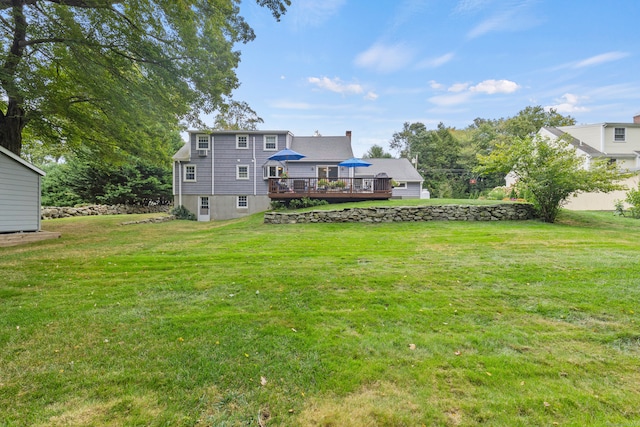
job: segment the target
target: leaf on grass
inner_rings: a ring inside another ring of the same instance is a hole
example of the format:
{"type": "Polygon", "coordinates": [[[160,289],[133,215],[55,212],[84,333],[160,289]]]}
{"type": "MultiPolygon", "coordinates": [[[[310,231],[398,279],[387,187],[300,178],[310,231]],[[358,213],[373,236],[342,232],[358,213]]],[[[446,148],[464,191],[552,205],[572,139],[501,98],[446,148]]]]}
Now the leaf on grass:
{"type": "Polygon", "coordinates": [[[263,376],[261,376],[260,381],[261,385],[264,386],[267,384],[267,379],[263,376]]]}
{"type": "Polygon", "coordinates": [[[416,345],[414,344],[409,344],[409,348],[410,350],[414,350],[416,349],[416,345]]]}

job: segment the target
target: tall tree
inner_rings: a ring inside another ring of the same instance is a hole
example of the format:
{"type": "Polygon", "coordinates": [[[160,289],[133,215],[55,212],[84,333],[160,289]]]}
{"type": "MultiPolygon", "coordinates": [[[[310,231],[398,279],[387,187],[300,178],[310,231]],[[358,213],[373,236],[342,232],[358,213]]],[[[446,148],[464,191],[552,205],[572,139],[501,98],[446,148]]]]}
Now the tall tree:
{"type": "Polygon", "coordinates": [[[389,153],[385,152],[383,147],[379,145],[374,145],[370,147],[370,148],[363,156],[363,158],[393,158],[393,156],[389,153]]]}
{"type": "MultiPolygon", "coordinates": [[[[240,15],[238,0],[0,0],[0,145],[17,154],[21,153],[23,133],[27,127],[31,136],[46,145],[63,145],[72,150],[84,145],[101,155],[114,155],[124,150],[135,154],[150,150],[149,143],[168,129],[175,128],[180,120],[197,123],[200,112],[210,113],[223,106],[239,83],[234,71],[241,59],[235,44],[250,42],[256,35],[240,15]]],[[[267,7],[278,20],[291,0],[256,0],[259,5],[267,7]]]]}
{"type": "Polygon", "coordinates": [[[233,100],[227,104],[221,107],[220,110],[215,119],[214,128],[220,130],[257,130],[258,123],[264,123],[264,120],[258,116],[256,112],[244,101],[240,102],[233,100]]]}

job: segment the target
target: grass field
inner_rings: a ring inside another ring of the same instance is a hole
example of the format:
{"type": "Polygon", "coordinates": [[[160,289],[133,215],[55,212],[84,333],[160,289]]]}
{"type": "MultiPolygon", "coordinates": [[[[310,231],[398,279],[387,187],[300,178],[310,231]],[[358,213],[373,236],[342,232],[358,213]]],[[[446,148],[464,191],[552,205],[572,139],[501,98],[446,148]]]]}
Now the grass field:
{"type": "Polygon", "coordinates": [[[62,239],[0,249],[0,426],[384,426],[557,425],[566,426],[640,425],[640,221],[605,213],[563,212],[557,224],[539,222],[344,224],[264,225],[261,214],[240,220],[205,223],[183,221],[123,226],[119,223],[145,216],[84,217],[43,222],[43,229],[62,232],[62,239]]]}

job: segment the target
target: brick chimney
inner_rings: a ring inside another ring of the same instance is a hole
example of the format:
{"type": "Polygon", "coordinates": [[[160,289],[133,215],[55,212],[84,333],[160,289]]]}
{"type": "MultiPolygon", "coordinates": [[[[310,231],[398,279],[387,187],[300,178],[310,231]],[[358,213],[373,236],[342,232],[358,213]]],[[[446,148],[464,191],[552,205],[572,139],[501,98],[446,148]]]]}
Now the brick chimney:
{"type": "Polygon", "coordinates": [[[636,124],[640,124],[640,114],[633,116],[633,123],[636,124]]]}
{"type": "MultiPolygon", "coordinates": [[[[345,134],[351,142],[352,132],[353,131],[348,130],[347,130],[345,134]]],[[[640,119],[640,116],[637,117],[640,119]]]]}

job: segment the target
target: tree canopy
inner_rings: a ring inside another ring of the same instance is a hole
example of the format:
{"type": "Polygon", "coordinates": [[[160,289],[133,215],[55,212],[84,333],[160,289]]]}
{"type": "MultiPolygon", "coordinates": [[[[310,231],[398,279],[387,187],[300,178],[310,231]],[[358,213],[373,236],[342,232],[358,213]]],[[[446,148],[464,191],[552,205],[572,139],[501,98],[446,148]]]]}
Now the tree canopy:
{"type": "MultiPolygon", "coordinates": [[[[153,141],[169,130],[175,130],[180,120],[197,125],[200,113],[210,113],[228,104],[232,92],[239,84],[234,71],[241,59],[235,45],[251,41],[256,35],[240,15],[238,0],[0,0],[0,145],[17,154],[21,152],[24,134],[50,147],[63,146],[65,150],[75,150],[82,146],[104,156],[115,155],[122,151],[137,154],[150,152],[153,141]]],[[[267,7],[278,20],[291,0],[256,0],[259,5],[267,7]]]]}

